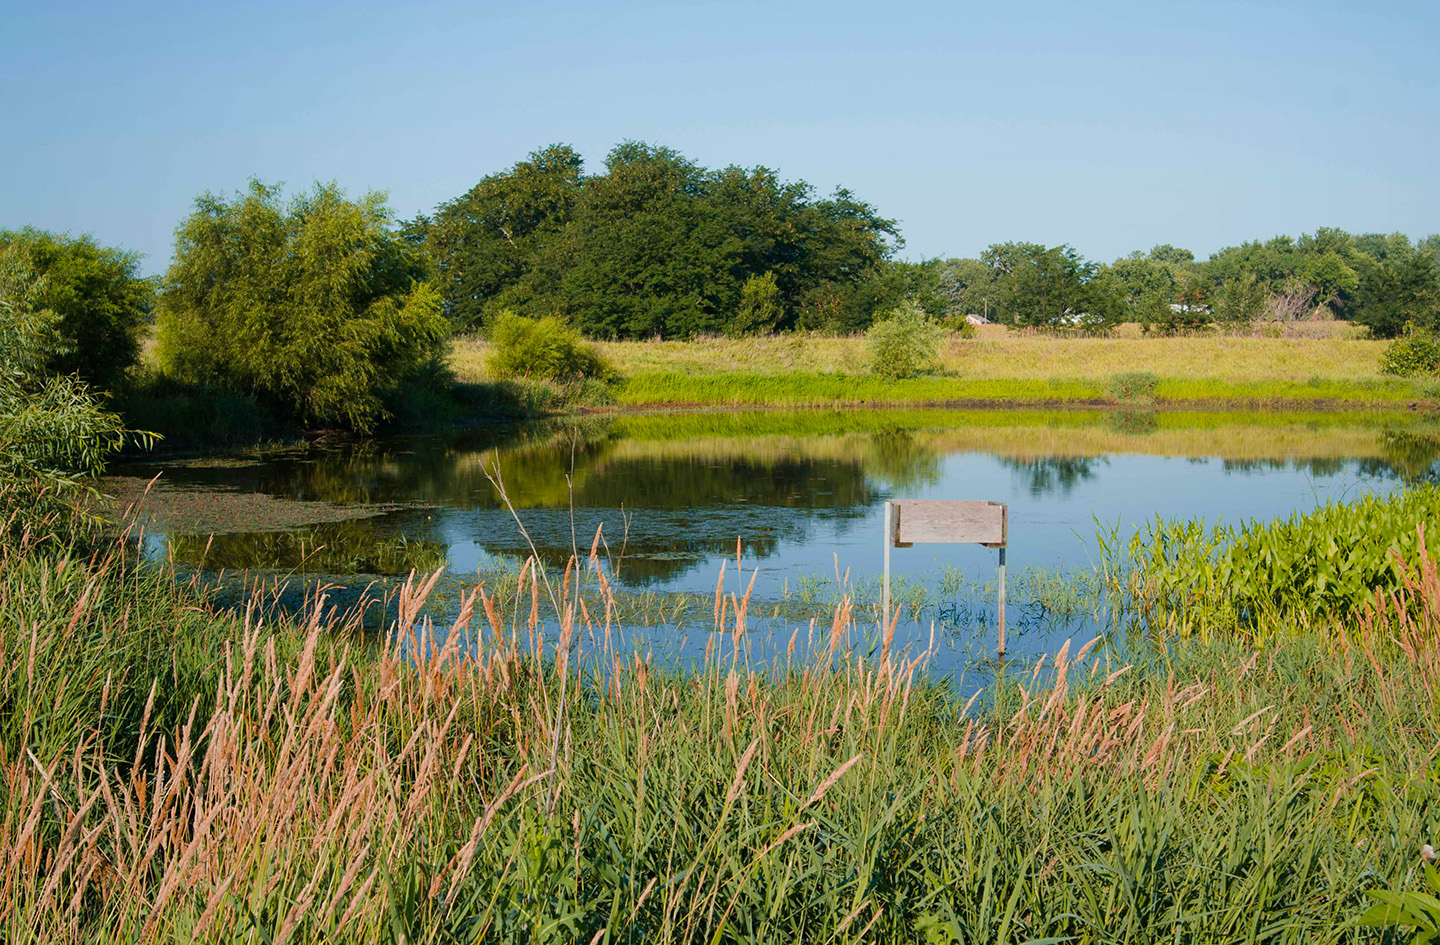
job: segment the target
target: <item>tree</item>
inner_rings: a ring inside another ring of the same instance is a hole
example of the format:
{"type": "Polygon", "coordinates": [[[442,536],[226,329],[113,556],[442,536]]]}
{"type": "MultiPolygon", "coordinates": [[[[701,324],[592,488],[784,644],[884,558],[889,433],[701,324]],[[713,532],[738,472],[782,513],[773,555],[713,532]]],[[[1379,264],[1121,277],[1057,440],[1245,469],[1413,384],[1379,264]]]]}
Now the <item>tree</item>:
{"type": "Polygon", "coordinates": [[[671,149],[628,141],[614,149],[606,160],[607,174],[586,181],[572,228],[574,260],[560,286],[565,311],[585,334],[602,337],[683,337],[719,330],[738,302],[738,285],[733,285],[729,312],[720,305],[723,288],[735,280],[725,248],[728,234],[713,206],[703,199],[706,186],[704,170],[671,149]]]}
{"type": "Polygon", "coordinates": [[[1308,256],[1302,268],[1300,278],[1315,289],[1314,305],[1317,311],[1322,307],[1329,309],[1333,306],[1343,307],[1351,298],[1359,283],[1358,275],[1350,264],[1348,259],[1333,249],[1328,249],[1322,254],[1308,256]]]}
{"type": "Polygon", "coordinates": [[[1226,279],[1214,293],[1212,308],[1215,320],[1225,325],[1236,326],[1251,325],[1265,314],[1269,295],[1264,286],[1256,278],[1254,274],[1249,273],[1226,279]]]}
{"type": "Polygon", "coordinates": [[[1190,250],[1176,247],[1170,244],[1161,244],[1153,247],[1148,254],[1147,258],[1151,261],[1167,265],[1175,269],[1182,269],[1191,267],[1195,261],[1194,253],[1190,250]]]}
{"type": "Polygon", "coordinates": [[[23,252],[43,288],[35,304],[56,315],[56,344],[52,346],[46,371],[57,374],[75,374],[89,386],[107,391],[116,389],[139,356],[139,335],[154,303],[154,282],[139,275],[139,254],[99,245],[91,236],[68,237],[28,228],[17,231],[0,231],[0,250],[15,246],[23,252]]]}
{"type": "Polygon", "coordinates": [[[1440,265],[1440,234],[1431,234],[1418,242],[1417,249],[1429,256],[1438,265],[1440,265]]]}
{"type": "Polygon", "coordinates": [[[418,251],[390,230],[391,215],[382,194],[372,193],[351,202],[335,184],[319,184],[285,204],[278,187],[255,181],[231,199],[206,193],[177,231],[175,259],[166,276],[159,308],[159,356],[164,369],[183,380],[253,394],[303,423],[342,426],[366,433],[389,414],[385,399],[401,387],[434,375],[446,349],[448,330],[439,293],[421,278],[425,269],[418,251]]]}
{"type": "Polygon", "coordinates": [[[1001,295],[1001,290],[997,282],[997,272],[979,258],[945,259],[940,265],[938,289],[947,302],[947,313],[954,315],[977,314],[989,318],[1001,295]]]}
{"type": "Polygon", "coordinates": [[[804,181],[785,182],[766,167],[707,170],[669,148],[628,140],[611,151],[602,174],[583,176],[578,154],[558,145],[536,153],[507,172],[485,178],[465,196],[441,207],[429,229],[429,243],[452,320],[465,327],[482,324],[504,309],[534,318],[557,314],[592,337],[687,337],[706,332],[752,330],[736,323],[750,279],[772,275],[776,290],[773,330],[804,326],[851,331],[869,324],[876,311],[891,306],[925,277],[889,263],[899,238],[893,223],[843,189],[822,201],[804,181]]]}
{"type": "MultiPolygon", "coordinates": [[[[476,327],[483,323],[488,306],[501,293],[529,276],[568,226],[579,198],[583,177],[583,159],[569,145],[557,144],[536,151],[507,171],[485,177],[464,195],[439,207],[433,219],[423,224],[448,318],[459,329],[476,327]]],[[[418,221],[405,227],[405,232],[417,232],[422,228],[418,221]]],[[[503,301],[494,307],[495,312],[504,307],[503,301]]]]}
{"type": "Polygon", "coordinates": [[[6,354],[0,361],[0,531],[29,531],[32,536],[65,536],[90,519],[76,503],[86,477],[100,474],[107,459],[131,437],[118,416],[102,407],[82,380],[72,374],[55,374],[50,367],[66,352],[63,315],[41,307],[50,288],[45,277],[38,274],[24,245],[13,243],[0,249],[0,350],[6,354]]]}
{"type": "Polygon", "coordinates": [[[1058,330],[1100,330],[1115,324],[1123,315],[1122,296],[1116,279],[1108,277],[1092,281],[1098,270],[1095,265],[1084,261],[1072,247],[1065,245],[1048,248],[1038,244],[1009,243],[991,245],[981,257],[996,272],[996,281],[1004,285],[997,309],[1003,320],[1021,327],[1040,327],[1058,330]]]}
{"type": "Polygon", "coordinates": [[[771,333],[784,315],[780,291],[774,271],[768,271],[763,274],[750,276],[742,286],[739,308],[730,329],[734,335],[771,333]]]}
{"type": "Polygon", "coordinates": [[[1394,252],[1381,261],[1367,256],[1362,259],[1356,292],[1355,321],[1368,327],[1377,338],[1392,338],[1400,336],[1409,324],[1424,330],[1440,330],[1440,267],[1431,255],[1411,248],[1409,252],[1394,252]]]}
{"type": "Polygon", "coordinates": [[[1172,314],[1171,306],[1176,297],[1177,283],[1175,270],[1169,265],[1155,258],[1155,250],[1148,257],[1136,251],[1110,265],[1106,270],[1117,282],[1121,292],[1127,320],[1137,322],[1149,328],[1168,325],[1172,314]]]}

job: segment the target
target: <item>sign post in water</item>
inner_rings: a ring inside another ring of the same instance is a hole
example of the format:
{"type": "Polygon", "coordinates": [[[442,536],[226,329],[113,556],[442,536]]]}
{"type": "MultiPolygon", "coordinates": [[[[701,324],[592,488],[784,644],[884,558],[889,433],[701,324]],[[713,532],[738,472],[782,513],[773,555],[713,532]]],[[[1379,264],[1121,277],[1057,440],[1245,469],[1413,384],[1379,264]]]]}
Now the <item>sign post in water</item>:
{"type": "Polygon", "coordinates": [[[882,606],[884,625],[892,618],[890,561],[892,548],[905,548],[917,543],[975,543],[998,550],[998,658],[1004,659],[1006,641],[1005,618],[1008,509],[1004,503],[963,500],[900,500],[886,502],[884,508],[884,572],[882,606]]]}

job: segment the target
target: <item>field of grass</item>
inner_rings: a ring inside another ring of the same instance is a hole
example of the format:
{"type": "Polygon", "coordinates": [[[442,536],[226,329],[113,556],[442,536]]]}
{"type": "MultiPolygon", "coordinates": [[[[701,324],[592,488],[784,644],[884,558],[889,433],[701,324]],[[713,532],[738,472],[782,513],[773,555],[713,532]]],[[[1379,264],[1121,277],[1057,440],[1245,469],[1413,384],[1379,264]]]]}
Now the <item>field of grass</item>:
{"type": "MultiPolygon", "coordinates": [[[[621,407],[678,406],[864,406],[906,404],[1058,404],[1127,402],[1135,398],[1117,387],[1117,378],[1142,371],[1158,380],[1141,399],[1161,404],[1228,403],[1261,406],[1313,403],[1335,406],[1371,406],[1436,400],[1435,386],[1381,376],[1379,359],[1386,343],[1355,338],[1331,325],[1325,338],[1313,332],[1278,338],[1229,335],[1194,337],[1146,337],[1129,330],[1108,338],[1069,338],[1012,334],[997,326],[986,326],[977,339],[950,338],[943,347],[941,371],[932,376],[891,383],[867,374],[864,338],[801,335],[738,339],[707,338],[690,341],[607,342],[598,346],[621,374],[613,400],[621,407]]],[[[456,342],[450,364],[462,382],[486,381],[484,340],[463,337],[456,342]]]]}
{"type": "Polygon", "coordinates": [[[921,405],[1079,405],[1094,404],[1145,405],[1211,405],[1282,407],[1309,404],[1324,406],[1373,407],[1397,406],[1431,398],[1430,391],[1413,382],[1394,378],[1230,381],[1219,379],[1157,378],[1144,396],[1130,396],[1117,392],[1114,381],[1087,379],[994,378],[977,380],[932,376],[893,381],[868,375],[814,374],[668,374],[635,374],[621,381],[614,394],[614,403],[627,407],[707,406],[731,407],[798,406],[872,407],[898,404],[921,405]]]}
{"type": "Polygon", "coordinates": [[[1136,626],[1120,647],[1066,648],[1037,666],[1004,671],[980,690],[928,676],[925,653],[898,649],[842,596],[828,622],[799,627],[776,663],[752,663],[746,641],[759,630],[739,574],[717,587],[707,660],[684,671],[613,642],[607,609],[580,603],[607,593],[594,556],[543,579],[530,569],[501,600],[474,589],[448,628],[424,620],[433,581],[417,577],[399,594],[390,645],[364,640],[319,598],[296,620],[256,605],[222,613],[118,548],[94,553],[10,542],[0,549],[0,940],[7,942],[1075,942],[1382,942],[1382,933],[1354,925],[1371,889],[1417,889],[1422,847],[1440,835],[1440,780],[1432,765],[1440,718],[1440,576],[1421,550],[1411,580],[1356,621],[1313,626],[1309,635],[1204,633],[1179,641],[1136,626]]]}

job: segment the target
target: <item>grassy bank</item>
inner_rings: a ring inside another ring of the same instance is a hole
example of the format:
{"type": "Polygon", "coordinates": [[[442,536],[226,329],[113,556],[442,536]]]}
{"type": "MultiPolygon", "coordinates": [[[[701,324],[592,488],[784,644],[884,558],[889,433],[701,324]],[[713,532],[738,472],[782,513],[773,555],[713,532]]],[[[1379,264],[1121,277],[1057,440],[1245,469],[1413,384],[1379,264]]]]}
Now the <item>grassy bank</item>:
{"type": "Polygon", "coordinates": [[[831,374],[798,374],[772,375],[740,373],[704,375],[650,374],[627,377],[616,390],[615,403],[629,407],[707,406],[737,407],[790,406],[984,405],[1196,405],[1282,407],[1310,404],[1367,407],[1404,405],[1428,396],[1412,382],[1393,379],[1288,381],[1284,380],[1234,381],[1199,378],[1142,380],[1144,390],[1127,394],[1123,378],[1102,380],[1018,378],[981,379],[924,377],[893,381],[875,377],[831,374]]]}
{"type": "Polygon", "coordinates": [[[1222,633],[1133,639],[1127,653],[1070,650],[966,703],[965,690],[926,676],[924,653],[895,650],[842,599],[828,625],[801,627],[778,664],[761,667],[743,657],[754,622],[742,593],[716,597],[711,657],[688,673],[612,644],[601,608],[575,606],[579,575],[605,593],[591,558],[549,585],[530,572],[502,601],[475,590],[443,637],[466,645],[432,646],[421,621],[429,582],[414,580],[396,602],[405,632],[386,648],[354,640],[345,617],[318,605],[296,622],[256,608],[238,617],[196,608],[194,595],[116,551],[92,556],[10,544],[0,553],[0,940],[27,941],[514,942],[1373,942],[1380,933],[1352,925],[1369,888],[1415,888],[1421,845],[1434,840],[1440,783],[1430,766],[1440,727],[1440,579],[1423,556],[1414,587],[1380,600],[1366,621],[1326,625],[1299,639],[1222,633]]]}
{"type": "MultiPolygon", "coordinates": [[[[734,339],[711,338],[685,342],[611,342],[598,345],[620,374],[613,398],[620,407],[712,406],[796,406],[1121,404],[1275,406],[1311,405],[1369,407],[1435,401],[1434,385],[1388,378],[1379,372],[1384,343],[1343,336],[1270,338],[1221,335],[1173,338],[1144,337],[1131,332],[1108,338],[1060,338],[1036,335],[1012,335],[992,325],[977,339],[952,338],[943,346],[940,370],[935,375],[889,382],[867,373],[864,338],[807,336],[734,339]]],[[[485,380],[485,342],[460,338],[452,352],[451,367],[462,380],[485,380]]]]}

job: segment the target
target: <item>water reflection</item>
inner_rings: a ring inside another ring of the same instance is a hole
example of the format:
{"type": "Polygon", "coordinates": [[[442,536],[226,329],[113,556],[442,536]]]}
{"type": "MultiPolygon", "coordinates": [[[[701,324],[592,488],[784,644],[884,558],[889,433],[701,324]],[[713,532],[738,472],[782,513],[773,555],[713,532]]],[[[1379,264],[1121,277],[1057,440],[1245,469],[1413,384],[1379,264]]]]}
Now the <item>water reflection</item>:
{"type": "Polygon", "coordinates": [[[1104,464],[1104,457],[1057,456],[1053,457],[1018,459],[1001,459],[1002,464],[1013,470],[1027,485],[1031,495],[1037,497],[1055,493],[1069,494],[1079,482],[1095,478],[1097,467],[1104,464]]]}
{"type": "Polygon", "coordinates": [[[234,532],[215,535],[175,534],[168,538],[168,552],[176,563],[190,568],[214,571],[268,569],[299,574],[355,575],[404,575],[411,571],[428,572],[447,565],[447,546],[437,541],[380,532],[371,521],[352,521],[321,524],[295,530],[259,532],[234,532]]]}
{"type": "Polygon", "coordinates": [[[283,451],[226,461],[148,464],[116,471],[147,479],[163,468],[162,486],[151,501],[151,533],[162,536],[176,560],[198,569],[257,569],[338,574],[402,574],[442,563],[464,572],[534,552],[558,567],[576,550],[587,553],[599,527],[616,577],[634,588],[698,587],[741,542],[742,557],[766,562],[786,579],[848,565],[869,569],[878,547],[872,525],[886,497],[992,498],[1011,502],[1016,537],[1053,558],[1083,560],[1065,550],[1095,519],[1118,515],[1137,521],[1159,514],[1247,516],[1283,515],[1367,481],[1366,489],[1436,477],[1440,446],[1435,421],[1404,414],[1271,414],[1255,416],[1143,411],[981,412],[874,411],[616,417],[481,430],[460,435],[380,441],[338,449],[283,451]],[[364,519],[270,530],[239,519],[213,537],[166,515],[166,493],[257,493],[282,499],[367,508],[364,519]],[[522,534],[496,488],[500,482],[529,535],[522,534]],[[1246,490],[1234,490],[1234,475],[1247,476],[1246,490]]]}

